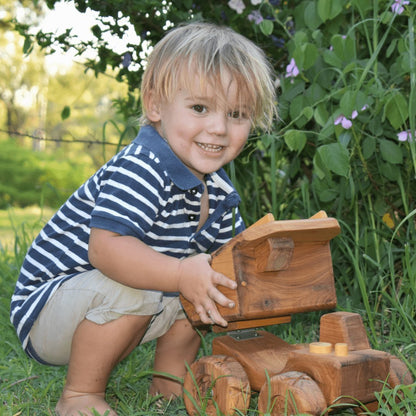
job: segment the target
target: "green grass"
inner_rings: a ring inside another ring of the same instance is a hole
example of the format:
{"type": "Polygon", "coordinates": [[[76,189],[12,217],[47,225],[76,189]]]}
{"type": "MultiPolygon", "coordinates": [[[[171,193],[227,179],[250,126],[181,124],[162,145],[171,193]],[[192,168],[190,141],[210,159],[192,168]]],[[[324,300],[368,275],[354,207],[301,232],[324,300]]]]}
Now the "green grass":
{"type": "Polygon", "coordinates": [[[29,236],[34,236],[41,229],[43,225],[52,215],[54,211],[49,208],[41,208],[38,206],[31,206],[24,208],[11,208],[8,210],[0,210],[0,248],[12,248],[16,241],[16,237],[24,233],[29,234],[29,236]]]}
{"type": "MultiPolygon", "coordinates": [[[[28,246],[44,221],[51,215],[50,210],[30,209],[0,212],[1,237],[8,241],[0,250],[0,412],[0,416],[35,415],[54,415],[53,410],[60,395],[65,380],[66,368],[43,366],[28,358],[22,350],[9,319],[9,303],[21,263],[28,246]]],[[[342,261],[340,250],[347,251],[351,256],[349,265],[338,264],[335,269],[340,307],[361,313],[368,328],[371,341],[375,347],[394,353],[406,362],[415,376],[416,372],[416,341],[414,335],[414,313],[416,305],[415,287],[408,287],[414,280],[414,252],[405,246],[400,254],[401,262],[394,262],[396,268],[390,269],[391,265],[387,257],[385,265],[378,263],[376,277],[371,275],[362,257],[356,258],[345,247],[354,247],[346,231],[342,238],[337,237],[333,251],[334,264],[342,261]],[[357,293],[361,293],[368,298],[368,305],[356,302],[357,293]],[[357,271],[362,275],[362,285],[354,281],[357,271]],[[398,287],[392,283],[399,270],[400,280],[398,287]],[[347,291],[352,297],[345,296],[342,291],[347,291]],[[374,283],[373,279],[379,279],[378,285],[374,283]]],[[[172,401],[158,401],[147,393],[150,384],[154,347],[153,342],[138,348],[113,371],[107,390],[107,399],[120,416],[153,415],[161,414],[174,415],[187,415],[182,398],[172,401]]],[[[380,407],[377,413],[367,413],[371,415],[415,415],[416,389],[414,385],[406,387],[398,387],[393,390],[385,389],[379,395],[380,407]],[[401,391],[402,398],[398,404],[396,399],[401,391]]],[[[273,327],[269,329],[290,343],[298,343],[317,340],[319,312],[294,316],[291,323],[273,327]]],[[[213,334],[209,333],[205,338],[204,346],[200,351],[200,355],[210,354],[213,334]]],[[[253,393],[248,416],[256,415],[257,394],[253,393]]],[[[351,415],[353,410],[335,410],[330,414],[351,415]]],[[[387,239],[379,248],[389,248],[387,239]]]]}

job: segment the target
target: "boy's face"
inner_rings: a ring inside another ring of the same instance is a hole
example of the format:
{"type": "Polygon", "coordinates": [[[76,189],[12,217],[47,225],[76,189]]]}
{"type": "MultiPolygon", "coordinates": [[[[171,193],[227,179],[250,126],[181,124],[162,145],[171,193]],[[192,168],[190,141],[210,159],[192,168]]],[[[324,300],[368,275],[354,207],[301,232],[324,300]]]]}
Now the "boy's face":
{"type": "Polygon", "coordinates": [[[212,85],[202,89],[199,77],[195,77],[192,86],[192,91],[180,88],[170,102],[152,102],[147,116],[153,123],[161,136],[168,142],[173,151],[196,176],[202,180],[205,174],[214,172],[238,156],[246,142],[251,128],[250,109],[242,105],[238,99],[236,82],[228,75],[223,77],[222,84],[226,97],[226,103],[221,100],[212,85]]]}

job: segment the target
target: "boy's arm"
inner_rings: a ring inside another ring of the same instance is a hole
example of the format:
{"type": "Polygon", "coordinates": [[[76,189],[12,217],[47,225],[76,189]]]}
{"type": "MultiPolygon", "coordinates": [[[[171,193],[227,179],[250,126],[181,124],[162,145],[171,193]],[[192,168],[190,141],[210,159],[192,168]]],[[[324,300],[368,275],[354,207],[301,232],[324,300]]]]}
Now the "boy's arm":
{"type": "Polygon", "coordinates": [[[208,324],[213,323],[226,326],[226,322],[219,313],[215,303],[225,307],[234,307],[232,301],[223,295],[215,286],[221,285],[232,289],[236,289],[236,283],[222,274],[215,272],[210,265],[210,255],[200,254],[183,259],[178,259],[158,252],[145,244],[137,238],[130,236],[122,236],[113,232],[92,227],[89,242],[89,259],[92,265],[108,277],[123,284],[137,289],[158,290],[168,292],[179,292],[194,305],[196,311],[204,323],[208,324]]]}

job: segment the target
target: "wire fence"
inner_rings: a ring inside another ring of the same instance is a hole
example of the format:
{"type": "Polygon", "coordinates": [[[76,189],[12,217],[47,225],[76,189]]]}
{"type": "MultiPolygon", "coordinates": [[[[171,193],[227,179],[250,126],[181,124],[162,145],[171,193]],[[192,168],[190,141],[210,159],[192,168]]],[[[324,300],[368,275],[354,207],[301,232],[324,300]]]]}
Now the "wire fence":
{"type": "Polygon", "coordinates": [[[49,142],[66,143],[81,143],[89,145],[97,144],[103,146],[101,145],[110,146],[119,146],[124,143],[116,142],[110,142],[103,140],[96,140],[80,139],[72,138],[74,139],[53,138],[49,138],[41,136],[24,133],[2,129],[0,129],[0,132],[6,134],[11,138],[15,137],[19,137],[28,138],[39,141],[49,142]]]}

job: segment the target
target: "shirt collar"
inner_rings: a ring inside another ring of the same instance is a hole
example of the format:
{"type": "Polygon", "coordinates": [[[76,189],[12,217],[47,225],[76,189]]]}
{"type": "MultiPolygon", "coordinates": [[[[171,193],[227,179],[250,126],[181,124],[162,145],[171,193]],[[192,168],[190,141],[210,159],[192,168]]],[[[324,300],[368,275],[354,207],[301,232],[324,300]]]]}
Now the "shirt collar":
{"type": "Polygon", "coordinates": [[[166,169],[169,176],[177,187],[183,190],[191,189],[200,186],[201,182],[174,153],[167,142],[162,138],[153,126],[148,125],[141,127],[138,135],[134,141],[135,144],[141,145],[151,150],[162,163],[166,169]]]}

